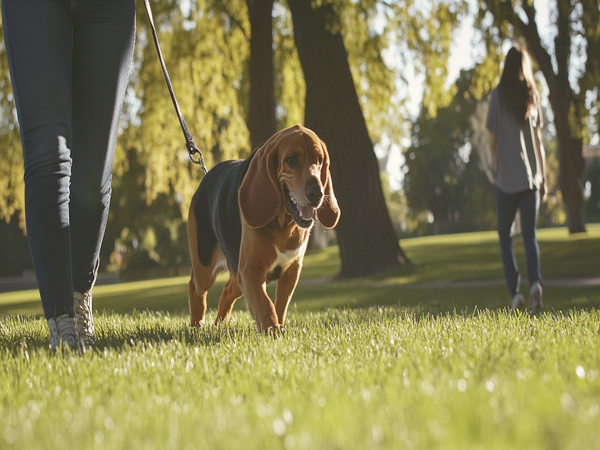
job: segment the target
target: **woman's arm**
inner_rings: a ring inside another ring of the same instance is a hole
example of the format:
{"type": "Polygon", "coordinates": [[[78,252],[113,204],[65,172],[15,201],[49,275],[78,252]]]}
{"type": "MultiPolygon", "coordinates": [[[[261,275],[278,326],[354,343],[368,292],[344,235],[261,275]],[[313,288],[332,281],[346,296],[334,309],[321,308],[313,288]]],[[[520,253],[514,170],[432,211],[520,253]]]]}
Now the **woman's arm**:
{"type": "Polygon", "coordinates": [[[535,150],[540,166],[539,170],[542,176],[542,182],[539,189],[540,193],[540,200],[544,202],[547,198],[546,164],[545,150],[541,135],[541,127],[534,127],[534,144],[535,150]]]}
{"type": "Polygon", "coordinates": [[[494,172],[495,173],[497,169],[496,164],[496,134],[490,132],[490,144],[491,160],[492,168],[494,172]]]}

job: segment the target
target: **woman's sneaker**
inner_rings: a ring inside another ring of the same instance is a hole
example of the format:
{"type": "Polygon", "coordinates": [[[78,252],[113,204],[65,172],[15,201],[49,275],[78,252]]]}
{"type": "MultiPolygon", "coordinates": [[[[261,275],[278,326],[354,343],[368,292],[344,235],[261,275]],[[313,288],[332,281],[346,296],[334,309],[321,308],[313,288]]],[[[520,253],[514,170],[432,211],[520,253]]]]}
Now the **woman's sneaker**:
{"type": "Polygon", "coordinates": [[[519,293],[517,293],[513,298],[511,305],[511,310],[518,310],[522,312],[525,310],[525,303],[523,295],[519,293]]]}
{"type": "Polygon", "coordinates": [[[95,338],[95,330],[93,322],[92,309],[92,292],[91,289],[83,294],[76,291],[73,292],[76,324],[80,342],[86,346],[92,344],[95,338]]]}
{"type": "Polygon", "coordinates": [[[79,341],[77,331],[75,324],[75,319],[67,314],[64,314],[59,316],[47,319],[50,333],[50,348],[57,352],[60,350],[64,351],[67,350],[72,350],[77,351],[79,348],[79,341]]]}
{"type": "Polygon", "coordinates": [[[531,312],[532,315],[538,315],[541,313],[543,306],[542,298],[543,292],[541,284],[539,281],[535,281],[530,290],[531,312]]]}

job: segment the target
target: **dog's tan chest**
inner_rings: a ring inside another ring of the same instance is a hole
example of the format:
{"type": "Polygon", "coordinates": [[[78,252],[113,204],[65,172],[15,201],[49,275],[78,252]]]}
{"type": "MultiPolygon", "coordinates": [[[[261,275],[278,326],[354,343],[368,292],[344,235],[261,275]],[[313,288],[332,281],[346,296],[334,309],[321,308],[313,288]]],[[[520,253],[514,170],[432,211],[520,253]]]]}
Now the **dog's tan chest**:
{"type": "Polygon", "coordinates": [[[292,250],[288,250],[281,252],[276,246],[275,249],[277,257],[269,269],[267,276],[267,281],[272,281],[278,279],[283,271],[293,262],[303,257],[306,249],[307,242],[304,242],[301,246],[296,249],[292,250]]]}

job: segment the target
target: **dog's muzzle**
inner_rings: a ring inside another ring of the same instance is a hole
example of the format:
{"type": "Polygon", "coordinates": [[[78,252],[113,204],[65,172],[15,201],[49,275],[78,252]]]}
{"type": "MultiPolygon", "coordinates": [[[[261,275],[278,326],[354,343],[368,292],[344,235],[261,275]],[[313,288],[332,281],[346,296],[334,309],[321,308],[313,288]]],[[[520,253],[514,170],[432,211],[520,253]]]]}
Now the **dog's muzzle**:
{"type": "MultiPolygon", "coordinates": [[[[284,189],[286,201],[286,209],[298,226],[302,228],[308,228],[314,223],[315,207],[309,205],[307,206],[302,205],[294,199],[286,185],[284,183],[284,189]]],[[[320,197],[318,203],[322,197],[322,193],[318,196],[320,197]]]]}

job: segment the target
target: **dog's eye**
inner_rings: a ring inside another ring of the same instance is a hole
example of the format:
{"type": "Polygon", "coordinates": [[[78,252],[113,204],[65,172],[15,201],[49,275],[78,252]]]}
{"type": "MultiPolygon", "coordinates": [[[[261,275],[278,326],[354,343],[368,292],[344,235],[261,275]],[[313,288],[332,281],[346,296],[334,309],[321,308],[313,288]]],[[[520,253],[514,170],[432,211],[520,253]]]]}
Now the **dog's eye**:
{"type": "Polygon", "coordinates": [[[285,160],[289,167],[293,168],[293,169],[297,168],[299,164],[297,156],[291,156],[285,160]]]}
{"type": "Polygon", "coordinates": [[[322,165],[324,160],[323,157],[324,156],[319,156],[318,160],[318,164],[321,165],[322,165]]]}

